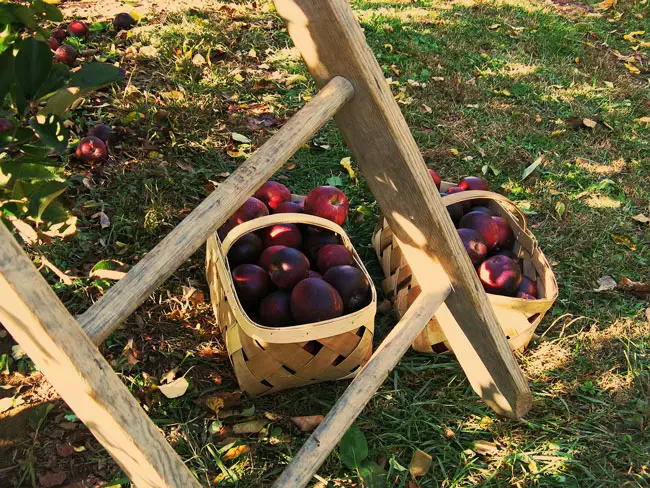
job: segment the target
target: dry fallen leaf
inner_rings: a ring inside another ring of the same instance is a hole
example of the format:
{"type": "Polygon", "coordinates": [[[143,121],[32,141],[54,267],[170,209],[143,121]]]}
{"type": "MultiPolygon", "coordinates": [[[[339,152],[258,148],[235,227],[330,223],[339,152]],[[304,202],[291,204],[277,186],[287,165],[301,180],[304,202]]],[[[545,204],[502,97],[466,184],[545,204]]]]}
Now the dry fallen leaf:
{"type": "Polygon", "coordinates": [[[189,382],[184,378],[186,377],[182,377],[177,379],[170,383],[158,386],[158,389],[162,392],[164,396],[171,399],[179,397],[185,394],[189,386],[189,382]]]}
{"type": "Polygon", "coordinates": [[[640,74],[640,69],[630,63],[625,62],[624,65],[628,70],[629,71],[634,74],[640,74]]]}
{"type": "Polygon", "coordinates": [[[427,105],[423,103],[422,105],[421,103],[421,108],[423,112],[428,113],[432,113],[432,108],[427,105]]]}
{"type": "Polygon", "coordinates": [[[242,143],[250,143],[251,141],[249,138],[241,134],[234,132],[231,133],[231,138],[236,141],[242,143]]]}
{"type": "Polygon", "coordinates": [[[650,218],[642,214],[640,214],[633,216],[632,219],[638,222],[643,223],[650,223],[650,218]]]}
{"type": "Polygon", "coordinates": [[[349,178],[356,184],[358,184],[358,178],[351,164],[351,159],[350,157],[346,157],[341,159],[340,163],[343,168],[347,170],[349,178]]]}
{"type": "Polygon", "coordinates": [[[285,82],[285,85],[289,87],[298,82],[301,81],[305,82],[307,79],[304,75],[297,74],[295,75],[289,76],[285,82]]]}
{"type": "Polygon", "coordinates": [[[103,279],[117,281],[123,278],[126,274],[126,272],[115,270],[102,269],[92,270],[88,277],[92,278],[103,279]]]}
{"type": "Polygon", "coordinates": [[[614,241],[617,245],[621,245],[626,247],[633,251],[637,249],[636,245],[631,237],[627,235],[618,233],[612,233],[611,236],[614,241]]]}
{"type": "Polygon", "coordinates": [[[57,454],[61,457],[69,457],[73,455],[74,451],[73,447],[69,444],[56,444],[56,448],[57,454]]]}
{"type": "Polygon", "coordinates": [[[646,318],[649,323],[650,321],[650,307],[648,307],[647,309],[646,307],[645,314],[646,318]]]}
{"type": "Polygon", "coordinates": [[[111,223],[109,217],[102,211],[100,211],[91,216],[92,220],[93,219],[99,218],[101,228],[106,228],[110,227],[111,223]]]}
{"type": "Polygon", "coordinates": [[[236,435],[239,434],[251,434],[258,433],[265,428],[268,422],[267,420],[254,420],[252,421],[244,422],[236,424],[232,426],[232,433],[236,435]]]}
{"type": "Polygon", "coordinates": [[[592,119],[587,118],[583,118],[582,122],[585,126],[590,128],[594,128],[597,126],[597,122],[592,119]]]}
{"type": "Polygon", "coordinates": [[[61,485],[66,479],[68,475],[64,472],[53,472],[55,473],[50,473],[39,476],[39,482],[41,486],[45,488],[49,488],[61,485]]]}
{"type": "Polygon", "coordinates": [[[314,415],[312,416],[306,416],[292,417],[291,420],[301,431],[311,431],[318,427],[324,418],[322,415],[314,415]]]}
{"type": "Polygon", "coordinates": [[[194,171],[194,167],[189,163],[184,161],[177,160],[175,162],[177,166],[185,171],[192,172],[194,171]]]}
{"type": "Polygon", "coordinates": [[[431,466],[432,462],[432,457],[428,454],[420,449],[416,449],[413,454],[409,467],[410,474],[414,477],[424,476],[429,470],[431,466]]]}
{"type": "Polygon", "coordinates": [[[650,296],[650,282],[637,282],[633,281],[626,277],[623,277],[620,281],[618,285],[623,291],[628,291],[637,296],[642,297],[646,297],[650,296]]]}
{"type": "Polygon", "coordinates": [[[608,10],[612,8],[617,4],[617,0],[605,0],[595,5],[595,8],[598,10],[604,11],[608,10]]]}
{"type": "Polygon", "coordinates": [[[650,116],[645,116],[633,120],[636,122],[646,124],[650,124],[650,116]]]}
{"type": "Polygon", "coordinates": [[[599,288],[593,290],[597,292],[604,291],[611,291],[617,287],[617,282],[610,276],[604,276],[598,279],[599,288]]]}
{"type": "Polygon", "coordinates": [[[236,458],[250,451],[250,450],[249,446],[245,445],[241,445],[229,449],[224,455],[222,459],[229,460],[235,459],[236,458]]]}
{"type": "Polygon", "coordinates": [[[637,36],[641,36],[645,34],[645,31],[634,31],[624,35],[623,38],[629,42],[640,42],[634,37],[637,36]]]}
{"type": "Polygon", "coordinates": [[[480,455],[487,456],[494,455],[498,452],[498,448],[495,443],[483,440],[479,440],[474,442],[474,451],[480,455]]]}

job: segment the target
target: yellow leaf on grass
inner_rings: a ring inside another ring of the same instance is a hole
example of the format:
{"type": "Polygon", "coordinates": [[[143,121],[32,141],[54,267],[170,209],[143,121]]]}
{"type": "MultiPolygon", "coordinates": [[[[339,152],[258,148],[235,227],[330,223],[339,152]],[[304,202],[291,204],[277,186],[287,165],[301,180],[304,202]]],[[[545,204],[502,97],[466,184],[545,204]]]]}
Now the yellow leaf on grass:
{"type": "Polygon", "coordinates": [[[640,42],[634,37],[636,36],[640,36],[645,34],[645,31],[634,31],[630,33],[625,35],[624,34],[624,39],[628,41],[629,42],[640,42]]]}
{"type": "Polygon", "coordinates": [[[455,148],[452,148],[449,150],[451,154],[455,156],[459,156],[460,155],[459,151],[455,148]]]}
{"type": "Polygon", "coordinates": [[[358,178],[354,170],[351,165],[351,158],[349,157],[344,157],[346,158],[342,158],[340,162],[341,166],[346,169],[351,180],[353,180],[355,184],[358,184],[358,178]]]}
{"type": "Polygon", "coordinates": [[[392,53],[393,51],[393,46],[390,44],[384,44],[384,47],[388,52],[392,53]]]}
{"type": "Polygon", "coordinates": [[[132,9],[129,13],[133,18],[136,22],[140,20],[141,19],[141,15],[137,12],[133,10],[132,9]]]}
{"type": "Polygon", "coordinates": [[[410,474],[414,477],[424,476],[430,468],[432,463],[432,457],[428,454],[420,449],[416,449],[413,454],[409,467],[410,474]]]}
{"type": "Polygon", "coordinates": [[[189,386],[189,382],[184,378],[186,377],[182,377],[177,379],[170,383],[158,386],[158,388],[166,397],[171,399],[179,397],[185,394],[189,386]]]}
{"type": "Polygon", "coordinates": [[[233,434],[251,434],[258,433],[267,426],[268,421],[264,420],[254,420],[233,425],[232,430],[233,434]]]}
{"type": "Polygon", "coordinates": [[[637,249],[637,247],[635,243],[630,236],[624,234],[616,233],[612,233],[611,236],[615,243],[619,245],[624,246],[633,251],[637,249]]]}
{"type": "Polygon", "coordinates": [[[490,30],[496,30],[500,28],[501,26],[501,25],[497,23],[498,24],[493,24],[490,26],[489,27],[490,30]]]}
{"type": "Polygon", "coordinates": [[[598,10],[604,11],[608,10],[612,8],[617,4],[617,0],[605,0],[595,5],[595,8],[598,10]]]}
{"type": "Polygon", "coordinates": [[[300,81],[304,81],[303,82],[307,81],[307,79],[304,75],[296,74],[298,75],[293,75],[288,78],[285,82],[286,87],[287,86],[291,86],[296,83],[300,81]]]}
{"type": "Polygon", "coordinates": [[[244,80],[244,78],[241,74],[237,73],[233,76],[233,77],[235,81],[239,82],[243,82],[244,80]]]}
{"type": "Polygon", "coordinates": [[[583,118],[583,120],[582,121],[585,126],[590,128],[594,128],[597,126],[597,122],[592,119],[587,118],[583,118]]]}
{"type": "Polygon", "coordinates": [[[646,124],[650,124],[650,116],[645,116],[633,120],[636,122],[646,124]]]}
{"type": "Polygon", "coordinates": [[[250,450],[249,446],[245,445],[241,445],[229,449],[224,455],[222,459],[229,460],[235,459],[245,453],[249,452],[250,450]]]}
{"type": "Polygon", "coordinates": [[[640,72],[639,68],[638,68],[630,63],[625,62],[624,65],[628,70],[629,71],[634,74],[639,74],[640,72]]]}
{"type": "Polygon", "coordinates": [[[634,216],[633,215],[632,219],[638,222],[643,223],[650,223],[650,218],[642,214],[639,214],[634,216]]]}

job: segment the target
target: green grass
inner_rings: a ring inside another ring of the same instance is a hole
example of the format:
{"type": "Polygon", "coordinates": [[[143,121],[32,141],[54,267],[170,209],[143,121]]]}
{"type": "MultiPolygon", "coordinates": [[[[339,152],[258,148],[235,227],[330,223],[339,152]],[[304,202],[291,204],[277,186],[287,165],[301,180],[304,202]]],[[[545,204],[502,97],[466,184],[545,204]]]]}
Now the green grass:
{"type": "MultiPolygon", "coordinates": [[[[539,338],[518,358],[533,389],[534,407],[522,422],[497,419],[472,391],[458,364],[448,356],[426,357],[409,352],[358,418],[370,446],[370,459],[384,464],[396,486],[406,486],[411,455],[418,447],[433,456],[432,470],[418,481],[420,487],[511,486],[647,486],[650,482],[650,326],[644,315],[649,302],[619,291],[595,293],[598,277],[650,281],[650,229],[631,217],[648,211],[650,196],[650,128],[634,120],[650,114],[648,47],[633,51],[623,36],[632,31],[650,31],[648,8],[625,2],[599,16],[578,15],[535,2],[354,1],[368,41],[392,86],[428,164],[450,181],[486,170],[491,187],[517,202],[530,214],[529,222],[561,285],[559,300],[537,330],[539,338]],[[637,56],[641,74],[631,74],[613,52],[637,56]],[[485,457],[474,450],[476,441],[495,442],[496,450],[485,457]],[[522,182],[522,171],[541,155],[545,164],[522,182]],[[595,129],[569,127],[571,118],[597,120],[595,129]],[[627,235],[635,250],[616,243],[615,234],[627,235]]],[[[265,2],[256,10],[238,2],[223,10],[203,10],[169,15],[163,24],[151,24],[127,42],[157,47],[158,56],[125,61],[132,75],[129,92],[117,92],[108,108],[85,104],[82,115],[123,125],[121,142],[114,148],[115,160],[93,176],[94,186],[89,190],[76,175],[69,195],[80,216],[79,233],[66,242],[56,242],[41,251],[60,268],[80,275],[100,259],[114,259],[133,265],[210,192],[210,187],[243,161],[226,153],[238,149],[229,136],[233,130],[252,138],[251,153],[274,130],[252,131],[245,124],[259,105],[282,120],[296,111],[316,90],[310,79],[286,86],[289,75],[307,73],[279,18],[265,2]],[[91,216],[101,208],[111,217],[112,227],[103,230],[91,216]],[[124,126],[120,121],[134,110],[146,115],[142,122],[124,126]],[[212,63],[196,66],[191,60],[198,52],[212,63]],[[163,108],[170,116],[161,123],[153,116],[163,108]],[[191,172],[177,163],[191,163],[191,172]]],[[[249,487],[270,485],[307,437],[285,420],[275,420],[264,433],[232,440],[210,434],[214,415],[199,400],[205,392],[235,390],[236,384],[227,359],[204,353],[224,350],[207,303],[179,312],[183,285],[193,284],[208,293],[203,276],[204,251],[200,251],[137,312],[147,325],[139,330],[135,316],[101,348],[204,485],[249,487]],[[167,400],[151,386],[175,365],[192,380],[193,390],[179,399],[167,400]],[[251,452],[234,460],[223,459],[232,442],[246,442],[251,452]],[[140,362],[129,366],[122,351],[131,337],[140,362]]],[[[348,222],[347,230],[378,285],[382,278],[370,240],[379,209],[363,180],[356,186],[338,162],[350,154],[333,124],[329,124],[291,159],[296,165],[275,175],[296,193],[304,193],[334,176],[340,178],[353,208],[371,214],[348,222]]],[[[265,411],[284,416],[325,414],[345,388],[345,382],[319,385],[243,402],[245,407],[255,406],[255,419],[265,411]]],[[[110,282],[82,280],[67,288],[43,271],[71,312],[82,312],[110,286],[110,282]]],[[[334,452],[318,473],[333,486],[349,486],[358,480],[334,452]]],[[[377,315],[378,342],[396,321],[389,315],[377,315]]],[[[70,173],[82,172],[71,161],[70,173]]]]}

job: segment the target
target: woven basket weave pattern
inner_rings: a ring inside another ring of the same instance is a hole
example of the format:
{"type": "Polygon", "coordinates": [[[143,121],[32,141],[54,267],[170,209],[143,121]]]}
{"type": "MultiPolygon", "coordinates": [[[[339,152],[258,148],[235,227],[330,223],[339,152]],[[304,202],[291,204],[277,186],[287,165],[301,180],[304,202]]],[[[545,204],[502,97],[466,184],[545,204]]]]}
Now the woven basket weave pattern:
{"type": "Polygon", "coordinates": [[[236,227],[221,243],[215,234],[208,240],[206,270],[214,312],[221,331],[225,336],[228,353],[241,389],[254,396],[276,392],[285,389],[326,381],[353,377],[360,368],[371,357],[376,305],[376,293],[373,286],[371,303],[357,312],[338,318],[322,322],[282,328],[265,327],[252,321],[244,311],[236,296],[226,256],[229,249],[236,239],[247,232],[278,223],[293,223],[308,224],[327,228],[339,234],[344,244],[352,251],[356,265],[365,273],[372,287],[372,282],[362,262],[342,229],[331,222],[313,216],[301,214],[280,214],[259,218],[236,227]]]}

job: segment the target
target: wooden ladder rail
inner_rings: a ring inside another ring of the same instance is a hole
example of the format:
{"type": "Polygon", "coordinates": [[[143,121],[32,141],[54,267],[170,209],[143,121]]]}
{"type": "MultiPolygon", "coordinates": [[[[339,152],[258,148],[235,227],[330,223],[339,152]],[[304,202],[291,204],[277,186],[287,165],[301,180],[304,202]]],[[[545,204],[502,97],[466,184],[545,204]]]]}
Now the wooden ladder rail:
{"type": "Polygon", "coordinates": [[[169,276],[198,249],[219,226],[301,146],[337,112],[354,94],[351,84],[340,76],[330,82],[209,196],[100,300],[83,315],[88,334],[68,312],[6,227],[0,223],[0,321],[66,402],[120,466],[136,486],[155,488],[188,488],[201,486],[195,477],[167,442],[95,346],[99,344],[169,276]]]}
{"type": "Polygon", "coordinates": [[[313,99],[288,120],[286,124],[223,182],[157,245],[99,300],[77,318],[80,324],[96,346],[100,344],[159,286],[185,262],[247,199],[258,188],[266,181],[347,102],[354,96],[352,85],[345,78],[335,77],[325,85],[313,99]]]}

